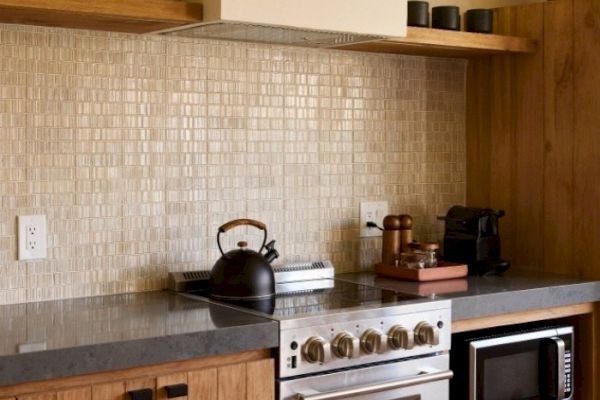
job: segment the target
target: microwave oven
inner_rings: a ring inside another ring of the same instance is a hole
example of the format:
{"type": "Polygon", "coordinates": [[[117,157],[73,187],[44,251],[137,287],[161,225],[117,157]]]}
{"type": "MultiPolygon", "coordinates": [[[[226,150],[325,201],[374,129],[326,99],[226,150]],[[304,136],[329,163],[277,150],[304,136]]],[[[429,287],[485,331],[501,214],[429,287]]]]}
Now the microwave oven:
{"type": "Polygon", "coordinates": [[[531,400],[535,399],[546,400],[573,399],[574,329],[570,326],[560,326],[522,331],[505,331],[493,334],[478,332],[452,335],[451,368],[455,374],[450,384],[451,400],[531,400]]]}

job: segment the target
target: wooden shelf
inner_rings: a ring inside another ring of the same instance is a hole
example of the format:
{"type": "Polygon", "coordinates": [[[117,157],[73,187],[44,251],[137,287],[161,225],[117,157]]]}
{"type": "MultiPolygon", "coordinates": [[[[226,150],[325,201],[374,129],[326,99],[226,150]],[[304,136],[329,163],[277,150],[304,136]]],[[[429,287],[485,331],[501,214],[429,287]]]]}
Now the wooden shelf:
{"type": "Polygon", "coordinates": [[[202,20],[202,5],[173,0],[4,0],[0,0],[0,22],[35,25],[135,33],[145,33],[179,26],[200,21],[202,20]]]}
{"type": "Polygon", "coordinates": [[[424,28],[409,27],[405,38],[392,38],[379,41],[334,47],[338,49],[371,52],[443,57],[469,57],[490,54],[517,53],[534,53],[537,49],[537,41],[530,39],[510,36],[453,31],[424,28]]]}

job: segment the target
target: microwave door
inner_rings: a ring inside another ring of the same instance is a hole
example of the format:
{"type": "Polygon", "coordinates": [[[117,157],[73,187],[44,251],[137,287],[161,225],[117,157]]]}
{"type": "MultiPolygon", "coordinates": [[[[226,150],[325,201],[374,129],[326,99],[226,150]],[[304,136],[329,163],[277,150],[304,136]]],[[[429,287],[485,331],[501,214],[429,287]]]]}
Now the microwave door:
{"type": "Polygon", "coordinates": [[[565,381],[565,343],[559,336],[540,340],[539,363],[538,371],[539,375],[539,384],[540,398],[545,399],[552,399],[561,400],[565,399],[566,386],[565,381]]]}
{"type": "Polygon", "coordinates": [[[570,398],[570,390],[566,390],[565,374],[571,371],[566,371],[565,361],[566,345],[564,341],[556,336],[557,330],[530,332],[471,341],[469,345],[469,400],[518,400],[529,399],[556,400],[570,398]]]}

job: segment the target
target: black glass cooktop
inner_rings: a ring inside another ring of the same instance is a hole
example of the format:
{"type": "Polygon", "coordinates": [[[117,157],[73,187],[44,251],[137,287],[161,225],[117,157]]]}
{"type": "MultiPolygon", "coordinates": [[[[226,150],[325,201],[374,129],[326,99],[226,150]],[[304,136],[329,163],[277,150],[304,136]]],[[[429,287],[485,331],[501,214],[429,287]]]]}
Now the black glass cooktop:
{"type": "MultiPolygon", "coordinates": [[[[219,298],[218,302],[244,308],[267,315],[271,318],[279,320],[284,320],[307,316],[312,316],[356,309],[376,307],[400,304],[404,302],[423,298],[416,295],[400,293],[384,289],[342,281],[330,280],[332,287],[325,289],[280,293],[270,299],[257,301],[225,301],[219,298]]],[[[208,293],[193,293],[204,297],[208,297],[208,293]]]]}

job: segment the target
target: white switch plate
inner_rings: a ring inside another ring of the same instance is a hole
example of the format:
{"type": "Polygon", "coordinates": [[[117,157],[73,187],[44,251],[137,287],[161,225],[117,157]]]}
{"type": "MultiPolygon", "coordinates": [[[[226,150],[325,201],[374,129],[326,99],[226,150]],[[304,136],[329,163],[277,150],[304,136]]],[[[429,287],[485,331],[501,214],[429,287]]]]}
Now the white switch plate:
{"type": "Polygon", "coordinates": [[[375,237],[382,236],[382,231],[376,228],[369,228],[366,224],[370,221],[374,222],[379,226],[383,228],[383,219],[389,214],[389,207],[387,201],[381,202],[360,202],[360,237],[375,237]]]}
{"type": "Polygon", "coordinates": [[[46,215],[33,215],[31,216],[18,216],[18,254],[19,260],[26,260],[43,259],[47,257],[47,234],[46,215]]]}

